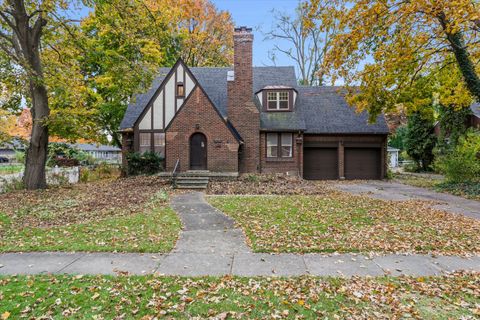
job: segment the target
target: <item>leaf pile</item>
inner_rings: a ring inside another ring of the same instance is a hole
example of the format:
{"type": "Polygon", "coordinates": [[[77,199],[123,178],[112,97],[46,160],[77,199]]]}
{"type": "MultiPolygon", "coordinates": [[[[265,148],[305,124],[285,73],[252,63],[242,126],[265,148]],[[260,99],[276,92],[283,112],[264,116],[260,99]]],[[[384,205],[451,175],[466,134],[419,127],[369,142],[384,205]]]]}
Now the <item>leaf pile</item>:
{"type": "Polygon", "coordinates": [[[344,279],[307,277],[293,278],[242,278],[227,276],[220,278],[190,278],[149,276],[145,277],[121,276],[116,277],[96,276],[20,276],[0,278],[0,314],[13,318],[30,318],[114,319],[157,319],[161,318],[176,319],[313,319],[398,319],[403,318],[426,319],[473,319],[479,316],[480,273],[457,273],[441,277],[359,278],[344,279]]]}
{"type": "Polygon", "coordinates": [[[68,188],[58,188],[32,192],[24,191],[0,195],[0,252],[23,251],[111,251],[134,252],[168,252],[173,248],[181,226],[177,215],[168,206],[169,187],[166,181],[155,177],[136,177],[130,178],[81,184],[68,188]]]}
{"type": "Polygon", "coordinates": [[[423,201],[410,201],[400,202],[377,200],[364,195],[358,196],[331,190],[326,195],[304,196],[214,196],[207,197],[210,203],[233,218],[244,230],[253,249],[258,252],[334,252],[421,253],[467,255],[480,253],[480,221],[460,215],[451,214],[441,210],[431,208],[431,203],[423,201]]]}
{"type": "Polygon", "coordinates": [[[10,218],[13,227],[41,227],[62,226],[75,223],[89,221],[114,216],[128,215],[139,211],[157,191],[168,188],[168,181],[155,177],[142,176],[123,179],[103,180],[90,183],[74,185],[70,187],[63,187],[34,191],[22,191],[0,194],[0,213],[6,214],[10,218]]]}
{"type": "Polygon", "coordinates": [[[228,181],[210,181],[207,193],[217,195],[236,195],[234,194],[251,195],[267,194],[276,195],[299,195],[322,194],[326,194],[330,189],[329,182],[323,181],[310,181],[302,179],[297,176],[290,176],[283,174],[250,174],[246,175],[243,175],[236,180],[228,181]]]}

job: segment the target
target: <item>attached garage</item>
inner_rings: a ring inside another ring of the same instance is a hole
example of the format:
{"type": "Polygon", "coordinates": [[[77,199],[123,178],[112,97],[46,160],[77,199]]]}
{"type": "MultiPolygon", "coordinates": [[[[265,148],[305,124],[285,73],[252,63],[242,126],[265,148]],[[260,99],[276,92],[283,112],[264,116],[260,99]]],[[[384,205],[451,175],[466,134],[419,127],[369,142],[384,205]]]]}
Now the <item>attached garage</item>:
{"type": "Polygon", "coordinates": [[[381,170],[382,166],[381,155],[381,148],[377,148],[353,147],[347,148],[347,146],[344,150],[345,168],[345,179],[381,179],[381,170]]]}
{"type": "Polygon", "coordinates": [[[338,159],[338,148],[330,147],[305,147],[304,150],[304,160],[303,167],[304,173],[303,175],[305,179],[312,180],[331,180],[339,178],[338,159]]]}

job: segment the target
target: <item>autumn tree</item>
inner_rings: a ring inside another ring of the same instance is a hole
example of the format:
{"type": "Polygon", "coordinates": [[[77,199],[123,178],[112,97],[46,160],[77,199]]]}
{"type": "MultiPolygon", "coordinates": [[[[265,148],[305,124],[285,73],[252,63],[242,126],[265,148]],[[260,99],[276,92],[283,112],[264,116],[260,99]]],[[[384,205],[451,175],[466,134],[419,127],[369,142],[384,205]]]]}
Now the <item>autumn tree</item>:
{"type": "Polygon", "coordinates": [[[479,60],[480,56],[479,36],[480,26],[480,9],[478,1],[466,0],[421,0],[413,1],[391,0],[356,1],[338,0],[329,0],[326,11],[320,0],[310,0],[309,5],[309,12],[305,19],[308,26],[315,26],[315,17],[331,17],[339,22],[339,33],[335,38],[327,55],[327,61],[330,68],[350,86],[355,84],[360,86],[360,90],[350,91],[350,101],[360,109],[369,109],[372,119],[382,111],[391,111],[404,101],[408,92],[412,101],[416,93],[409,88],[420,78],[429,77],[431,86],[435,94],[427,98],[432,102],[436,99],[445,106],[466,106],[474,100],[480,100],[479,60]]]}
{"type": "Polygon", "coordinates": [[[41,42],[42,36],[49,20],[49,15],[55,10],[58,3],[54,1],[46,1],[6,0],[0,6],[0,47],[6,55],[11,63],[22,70],[27,80],[28,86],[28,97],[31,101],[32,109],[33,125],[30,143],[26,155],[24,182],[28,189],[46,188],[45,168],[49,133],[48,126],[44,123],[50,113],[47,90],[45,82],[41,52],[41,42]]]}
{"type": "Polygon", "coordinates": [[[233,32],[234,26],[230,13],[226,11],[218,10],[210,0],[163,0],[159,1],[145,0],[146,5],[154,13],[161,12],[168,14],[168,18],[172,29],[181,39],[180,48],[178,54],[185,62],[189,67],[214,66],[229,66],[233,61],[233,32]]]}
{"type": "MultiPolygon", "coordinates": [[[[315,26],[323,26],[321,14],[317,14],[311,22],[315,25],[305,23],[304,17],[307,13],[307,7],[300,3],[293,16],[273,10],[274,18],[274,22],[271,30],[265,34],[265,39],[275,41],[273,45],[273,49],[269,54],[272,61],[275,62],[277,53],[285,55],[294,61],[299,71],[300,77],[298,82],[302,85],[324,85],[327,71],[324,60],[336,31],[337,26],[334,21],[326,27],[321,29],[315,26]],[[289,44],[288,48],[281,45],[281,41],[285,41],[289,44]]],[[[319,10],[322,10],[321,6],[319,2],[319,10]]]]}

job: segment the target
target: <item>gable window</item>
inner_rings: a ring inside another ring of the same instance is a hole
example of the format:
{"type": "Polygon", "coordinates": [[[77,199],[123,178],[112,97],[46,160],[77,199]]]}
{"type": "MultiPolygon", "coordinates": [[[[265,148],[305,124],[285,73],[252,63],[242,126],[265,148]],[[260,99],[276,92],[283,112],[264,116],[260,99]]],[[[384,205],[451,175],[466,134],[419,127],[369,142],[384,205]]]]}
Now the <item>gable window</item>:
{"type": "Polygon", "coordinates": [[[267,157],[270,158],[291,158],[293,155],[293,137],[292,133],[267,133],[266,141],[267,157]]]}
{"type": "Polygon", "coordinates": [[[185,95],[185,88],[183,83],[178,83],[177,85],[176,92],[176,96],[179,97],[184,97],[185,95]]]}
{"type": "Polygon", "coordinates": [[[267,92],[267,109],[270,110],[288,110],[289,108],[289,92],[287,91],[281,91],[273,92],[269,91],[271,92],[267,92]]]}
{"type": "Polygon", "coordinates": [[[140,133],[139,136],[139,152],[142,153],[146,152],[147,151],[151,151],[151,133],[140,133]]]}

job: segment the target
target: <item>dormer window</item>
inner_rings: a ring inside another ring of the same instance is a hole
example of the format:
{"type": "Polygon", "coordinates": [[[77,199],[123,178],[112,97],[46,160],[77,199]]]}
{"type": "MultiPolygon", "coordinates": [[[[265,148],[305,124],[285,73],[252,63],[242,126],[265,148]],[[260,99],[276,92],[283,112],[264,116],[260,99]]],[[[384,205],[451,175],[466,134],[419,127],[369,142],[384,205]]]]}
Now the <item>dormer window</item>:
{"type": "Polygon", "coordinates": [[[268,91],[267,94],[267,110],[273,111],[276,110],[289,110],[289,92],[287,91],[268,91]]]}

